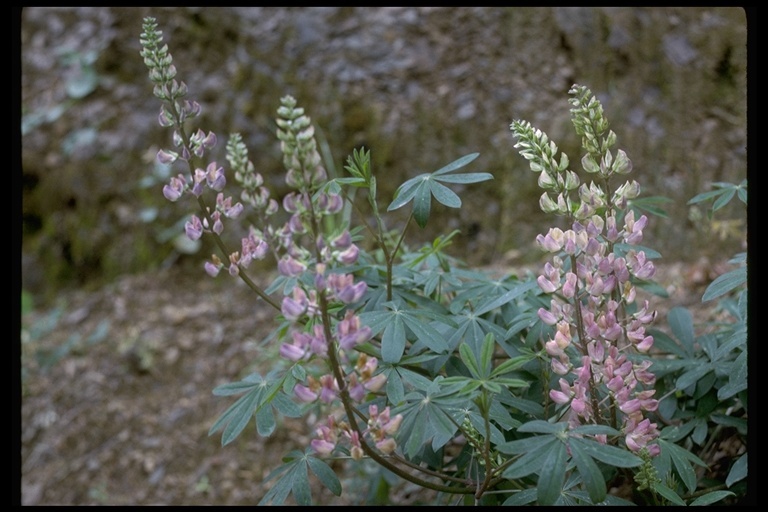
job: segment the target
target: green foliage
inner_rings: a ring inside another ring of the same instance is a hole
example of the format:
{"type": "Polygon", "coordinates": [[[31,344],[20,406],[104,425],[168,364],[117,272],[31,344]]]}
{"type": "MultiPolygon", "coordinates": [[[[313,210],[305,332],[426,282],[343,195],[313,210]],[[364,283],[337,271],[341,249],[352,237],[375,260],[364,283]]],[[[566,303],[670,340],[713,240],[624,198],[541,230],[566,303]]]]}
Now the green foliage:
{"type": "Polygon", "coordinates": [[[447,174],[466,165],[478,157],[479,153],[473,153],[465,156],[453,162],[430,174],[425,173],[408,180],[397,189],[394,199],[387,208],[388,211],[393,211],[413,201],[413,215],[418,225],[422,228],[426,226],[429,217],[432,197],[440,203],[451,208],[459,208],[462,203],[458,195],[441,183],[468,184],[492,179],[492,174],[485,173],[447,174]]]}
{"type": "MultiPolygon", "coordinates": [[[[662,213],[660,198],[639,199],[639,185],[633,180],[615,188],[609,180],[632,171],[626,152],[610,150],[616,141],[599,102],[585,86],[570,89],[573,123],[583,145],[582,170],[595,180],[587,185],[569,167],[570,161],[544,133],[523,120],[511,123],[520,152],[540,178],[542,209],[574,221],[575,231],[554,230],[536,241],[552,249],[556,266],[539,275],[497,275],[469,268],[448,252],[455,231],[413,251],[404,242],[407,226],[389,228],[381,210],[369,150],[355,149],[344,166],[347,176],[329,176],[320,157],[313,124],[293,97],[284,96],[278,109],[277,130],[289,192],[282,201],[288,222],[274,225],[278,206],[251,165],[240,135],[231,136],[227,154],[243,199],[260,224],[245,224],[241,247],[228,247],[222,221],[238,218],[240,211],[224,193],[218,169],[203,158],[216,138],[199,130],[192,136],[184,124],[200,110],[180,81],[154,19],[146,20],[141,42],[156,96],[164,103],[161,121],[174,129],[175,150],[159,154],[186,172],[166,185],[163,193],[172,201],[193,194],[198,213],[184,225],[189,237],[211,236],[220,252],[205,264],[211,276],[225,268],[275,309],[277,328],[268,342],[279,343],[284,360],[265,375],[255,374],[215,388],[215,396],[239,396],[210,427],[209,435],[221,431],[223,446],[232,442],[254,422],[258,435],[270,436],[280,427],[279,417],[316,416],[312,447],[290,452],[264,482],[271,485],[259,504],[282,505],[291,495],[298,505],[312,505],[310,473],[335,495],[342,493],[341,481],[324,458],[350,464],[363,460],[379,465],[382,473],[475,504],[626,505],[631,501],[607,494],[618,479],[635,478],[640,500],[656,504],[709,504],[736,494],[718,489],[697,495],[702,484],[696,472],[717,428],[735,428],[746,434],[746,270],[713,282],[704,298],[718,298],[735,319],[698,334],[692,313],[674,307],[667,318],[671,333],[654,330],[655,352],[633,346],[646,341],[644,328],[656,315],[635,303],[634,282],[644,281],[653,292],[649,262],[661,254],[639,244],[647,218],[634,212],[662,213]],[[263,289],[249,277],[248,263],[272,255],[281,274],[263,289]],[[365,192],[369,210],[349,215],[355,192],[365,192]],[[638,389],[647,419],[628,398],[640,378],[647,387],[638,389]],[[629,267],[633,279],[609,287],[603,281],[629,267]],[[605,330],[608,319],[601,306],[624,321],[612,335],[605,330]],[[568,293],[564,285],[586,276],[589,281],[568,293]],[[623,396],[616,392],[615,376],[624,391],[630,370],[633,380],[623,396]],[[206,186],[216,191],[216,206],[209,206],[206,186]],[[585,361],[581,372],[574,372],[570,361],[585,361]],[[355,244],[370,234],[370,250],[355,244]],[[580,406],[575,405],[576,390],[585,395],[580,406]],[[659,433],[649,417],[666,425],[659,433]],[[573,331],[566,318],[576,312],[573,331]],[[586,330],[587,319],[597,326],[586,330]]],[[[462,206],[460,195],[444,184],[473,184],[493,178],[486,172],[451,174],[479,157],[472,152],[435,171],[410,178],[397,189],[385,212],[413,203],[411,216],[422,229],[429,220],[432,198],[453,209],[462,206]]],[[[392,482],[377,476],[367,492],[373,501],[382,503],[392,482]]],[[[746,474],[746,453],[732,467],[727,484],[737,484],[746,474]]]]}

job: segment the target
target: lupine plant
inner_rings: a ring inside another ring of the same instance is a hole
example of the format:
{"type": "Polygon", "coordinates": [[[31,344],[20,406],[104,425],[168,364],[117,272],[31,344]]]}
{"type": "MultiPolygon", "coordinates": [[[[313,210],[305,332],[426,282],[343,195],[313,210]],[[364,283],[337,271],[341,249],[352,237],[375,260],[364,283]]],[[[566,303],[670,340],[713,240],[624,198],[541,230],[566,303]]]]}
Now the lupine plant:
{"type": "MultiPolygon", "coordinates": [[[[276,128],[288,192],[277,198],[250,160],[243,136],[231,134],[224,149],[228,168],[212,158],[219,138],[213,132],[187,127],[201,111],[177,73],[154,18],[145,18],[140,50],[161,106],[158,122],[172,130],[172,146],[158,152],[158,160],[180,170],[161,190],[169,201],[192,200],[196,208],[184,227],[188,238],[212,237],[218,251],[202,265],[207,275],[241,279],[275,313],[275,330],[264,339],[280,354],[266,374],[254,373],[213,390],[217,396],[240,395],[210,427],[226,446],[254,424],[259,435],[268,436],[281,426],[283,417],[317,417],[308,447],[290,452],[266,479],[271,485],[259,503],[283,504],[291,495],[297,504],[311,504],[310,473],[337,496],[342,492],[341,480],[328,463],[375,464],[384,470],[377,479],[396,477],[437,493],[438,499],[470,504],[588,504],[671,503],[692,501],[695,486],[681,496],[672,481],[677,477],[685,482],[699,458],[660,431],[657,360],[661,356],[650,328],[657,316],[649,297],[637,287],[652,284],[656,251],[640,245],[649,218],[641,213],[640,184],[626,178],[633,168],[625,151],[612,149],[616,142],[599,102],[586,87],[576,85],[569,91],[573,124],[585,151],[579,172],[570,169],[570,161],[544,133],[522,120],[510,124],[516,144],[544,191],[538,205],[560,223],[535,239],[549,258],[540,272],[502,275],[468,268],[447,252],[455,231],[417,250],[409,249],[404,237],[412,222],[422,228],[429,222],[432,200],[454,209],[463,203],[450,184],[466,185],[493,179],[487,172],[454,172],[476,160],[478,153],[464,155],[436,171],[415,176],[401,185],[386,208],[382,207],[368,149],[355,149],[345,163],[346,176],[331,178],[318,151],[313,124],[295,98],[284,95],[277,110],[276,128]],[[254,260],[271,261],[278,274],[264,289],[248,274],[254,260]],[[387,213],[411,205],[409,217],[398,229],[388,225],[387,213]],[[615,497],[607,488],[626,482],[635,494],[615,497]],[[235,183],[237,196],[225,192],[235,183]]],[[[712,502],[734,493],[721,491],[698,497],[699,502],[712,502]]],[[[663,367],[668,373],[688,366],[663,367]]]]}

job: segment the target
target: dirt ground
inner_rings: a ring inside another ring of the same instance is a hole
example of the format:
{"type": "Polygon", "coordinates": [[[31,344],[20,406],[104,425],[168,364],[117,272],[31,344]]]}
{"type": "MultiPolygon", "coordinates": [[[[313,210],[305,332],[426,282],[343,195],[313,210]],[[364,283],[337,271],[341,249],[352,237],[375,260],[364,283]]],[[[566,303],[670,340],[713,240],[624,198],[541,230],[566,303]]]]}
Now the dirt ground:
{"type": "MultiPolygon", "coordinates": [[[[224,274],[212,280],[198,268],[179,266],[124,278],[97,290],[64,292],[55,307],[31,312],[22,318],[21,492],[23,505],[111,505],[186,504],[253,505],[267,492],[261,482],[288,451],[306,446],[313,430],[307,419],[286,420],[270,438],[260,438],[251,426],[234,443],[222,448],[219,433],[209,436],[208,429],[233,399],[211,395],[214,387],[260,369],[263,375],[278,358],[274,345],[261,343],[273,327],[268,306],[224,274]]],[[[660,311],[677,304],[696,308],[707,279],[723,267],[702,262],[696,265],[669,265],[659,269],[659,282],[670,291],[670,299],[656,301],[660,311]]],[[[341,473],[344,492],[339,498],[324,490],[313,494],[316,503],[341,505],[365,502],[365,468],[341,473]]],[[[427,503],[430,497],[414,486],[404,484],[391,490],[393,504],[427,503]]]]}

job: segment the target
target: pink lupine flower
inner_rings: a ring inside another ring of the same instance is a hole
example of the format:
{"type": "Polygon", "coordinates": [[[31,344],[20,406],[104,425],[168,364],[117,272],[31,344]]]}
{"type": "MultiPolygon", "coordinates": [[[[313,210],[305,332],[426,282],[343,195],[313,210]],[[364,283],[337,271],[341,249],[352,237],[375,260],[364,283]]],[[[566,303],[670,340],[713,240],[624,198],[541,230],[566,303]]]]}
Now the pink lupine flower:
{"type": "Polygon", "coordinates": [[[578,280],[577,275],[571,272],[567,272],[565,278],[565,282],[563,285],[562,291],[563,295],[567,298],[573,298],[575,294],[578,280]]]}
{"type": "Polygon", "coordinates": [[[543,276],[539,276],[537,279],[537,283],[544,293],[552,293],[558,289],[560,283],[554,283],[543,276]]]}
{"type": "Polygon", "coordinates": [[[313,439],[310,443],[310,447],[319,454],[324,455],[330,455],[333,451],[336,445],[328,441],[321,439],[313,439]]]}
{"type": "Polygon", "coordinates": [[[374,376],[367,380],[364,384],[365,389],[371,392],[375,393],[381,390],[387,381],[387,375],[381,373],[374,376]]]}
{"type": "Polygon", "coordinates": [[[549,252],[557,252],[562,248],[564,236],[562,229],[556,228],[550,228],[546,236],[540,235],[542,234],[537,235],[536,240],[537,244],[545,250],[549,252]]]}
{"type": "Polygon", "coordinates": [[[396,448],[397,444],[393,438],[385,438],[375,443],[375,445],[382,453],[389,454],[393,452],[396,448]]]}
{"type": "Polygon", "coordinates": [[[638,451],[647,445],[651,441],[657,438],[659,434],[655,423],[651,423],[649,419],[646,418],[639,422],[636,426],[626,433],[625,441],[629,449],[634,452],[638,451]]]}
{"type": "Polygon", "coordinates": [[[308,403],[314,402],[318,398],[318,394],[307,387],[297,383],[294,387],[294,394],[299,400],[303,402],[308,403]]]}
{"type": "Polygon", "coordinates": [[[329,374],[321,376],[320,381],[321,385],[320,398],[324,403],[330,403],[337,398],[338,391],[338,386],[333,376],[329,374]]]}
{"type": "Polygon", "coordinates": [[[555,325],[558,320],[556,316],[550,311],[540,307],[537,313],[539,317],[545,324],[550,325],[555,325]]]}
{"type": "Polygon", "coordinates": [[[549,395],[552,400],[556,403],[562,405],[567,403],[571,400],[570,394],[567,394],[560,391],[554,390],[550,390],[549,395]]]}
{"type": "Polygon", "coordinates": [[[349,381],[347,385],[348,391],[351,398],[357,402],[361,402],[365,397],[367,393],[366,389],[357,377],[357,374],[353,373],[349,375],[349,381]]]}
{"type": "Polygon", "coordinates": [[[287,344],[287,343],[280,346],[279,352],[280,356],[295,362],[300,360],[306,356],[306,350],[294,344],[287,344]]]}
{"type": "MultiPolygon", "coordinates": [[[[559,359],[554,359],[554,357],[551,361],[551,367],[553,372],[559,375],[566,375],[571,369],[571,365],[564,362],[559,359]]],[[[564,352],[563,355],[564,357],[564,352]]]]}

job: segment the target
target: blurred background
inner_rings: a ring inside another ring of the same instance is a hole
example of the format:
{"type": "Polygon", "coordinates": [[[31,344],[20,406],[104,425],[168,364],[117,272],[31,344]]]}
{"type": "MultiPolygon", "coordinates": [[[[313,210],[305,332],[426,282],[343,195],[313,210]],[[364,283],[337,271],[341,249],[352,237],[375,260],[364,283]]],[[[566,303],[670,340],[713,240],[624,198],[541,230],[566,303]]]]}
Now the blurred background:
{"type": "MultiPolygon", "coordinates": [[[[277,348],[263,340],[273,328],[270,312],[226,275],[210,280],[202,271],[202,261],[212,252],[205,241],[191,245],[182,232],[192,206],[188,201],[167,202],[161,192],[171,170],[155,163],[157,150],[170,147],[171,133],[157,124],[159,107],[139,51],[143,17],[155,16],[181,78],[204,111],[193,127],[217,133],[220,143],[209,156],[224,164],[227,135],[241,132],[255,166],[277,197],[285,193],[280,149],[273,132],[280,97],[291,93],[312,119],[328,171],[340,173],[353,148],[370,148],[383,209],[398,185],[410,177],[437,169],[468,153],[481,153],[465,172],[491,172],[495,179],[458,190],[465,204],[459,211],[436,205],[426,229],[409,228],[411,247],[458,229],[451,252],[471,264],[507,268],[541,264],[535,237],[552,226],[552,219],[539,211],[537,177],[515,149],[509,123],[522,118],[548,134],[578,167],[581,144],[571,125],[567,92],[575,82],[587,86],[600,98],[618,142],[631,159],[643,196],[658,197],[666,217],[652,217],[643,243],[662,252],[663,279],[680,289],[658,305],[699,304],[704,285],[725,269],[718,265],[746,248],[746,208],[737,200],[708,218],[709,203],[686,204],[714,182],[740,183],[747,175],[747,17],[739,7],[663,8],[497,8],[477,7],[157,8],[31,7],[20,10],[21,70],[22,497],[23,504],[254,504],[265,494],[263,479],[289,449],[305,447],[314,427],[305,419],[285,420],[270,438],[260,438],[252,428],[225,448],[207,430],[231,402],[211,395],[213,387],[278,364],[277,348]]],[[[341,474],[345,495],[316,494],[320,504],[375,503],[365,494],[377,469],[364,466],[341,474]]],[[[429,503],[430,495],[406,485],[392,490],[386,504],[429,503]]],[[[391,226],[402,222],[406,208],[391,215],[391,226]]],[[[268,275],[256,273],[257,281],[268,285],[268,275]]]]}
{"type": "Polygon", "coordinates": [[[62,286],[79,286],[149,269],[202,250],[178,239],[189,205],[167,203],[160,192],[169,172],[152,160],[158,149],[170,146],[170,132],[156,124],[160,101],[153,97],[145,66],[138,54],[142,17],[156,16],[180,75],[204,110],[198,127],[216,132],[221,142],[211,156],[223,162],[227,134],[242,133],[254,163],[278,196],[283,186],[279,147],[274,136],[275,111],[282,95],[293,94],[313,120],[332,167],[339,173],[353,148],[369,147],[385,206],[400,183],[416,174],[432,171],[471,151],[481,155],[466,171],[493,173],[495,180],[467,187],[461,211],[438,207],[426,230],[410,232],[413,245],[458,228],[455,251],[473,264],[539,257],[532,240],[552,222],[539,211],[536,178],[514,148],[509,123],[523,118],[547,133],[578,166],[581,145],[570,123],[567,91],[574,82],[588,86],[600,99],[619,142],[634,163],[633,175],[647,196],[665,196],[668,219],[651,221],[649,238],[668,260],[686,260],[732,253],[743,241],[744,209],[721,212],[714,225],[685,202],[717,181],[740,182],[746,175],[746,17],[741,8],[467,8],[399,7],[383,8],[25,8],[21,15],[22,61],[22,167],[23,287],[32,293],[51,295],[62,286]]]}

